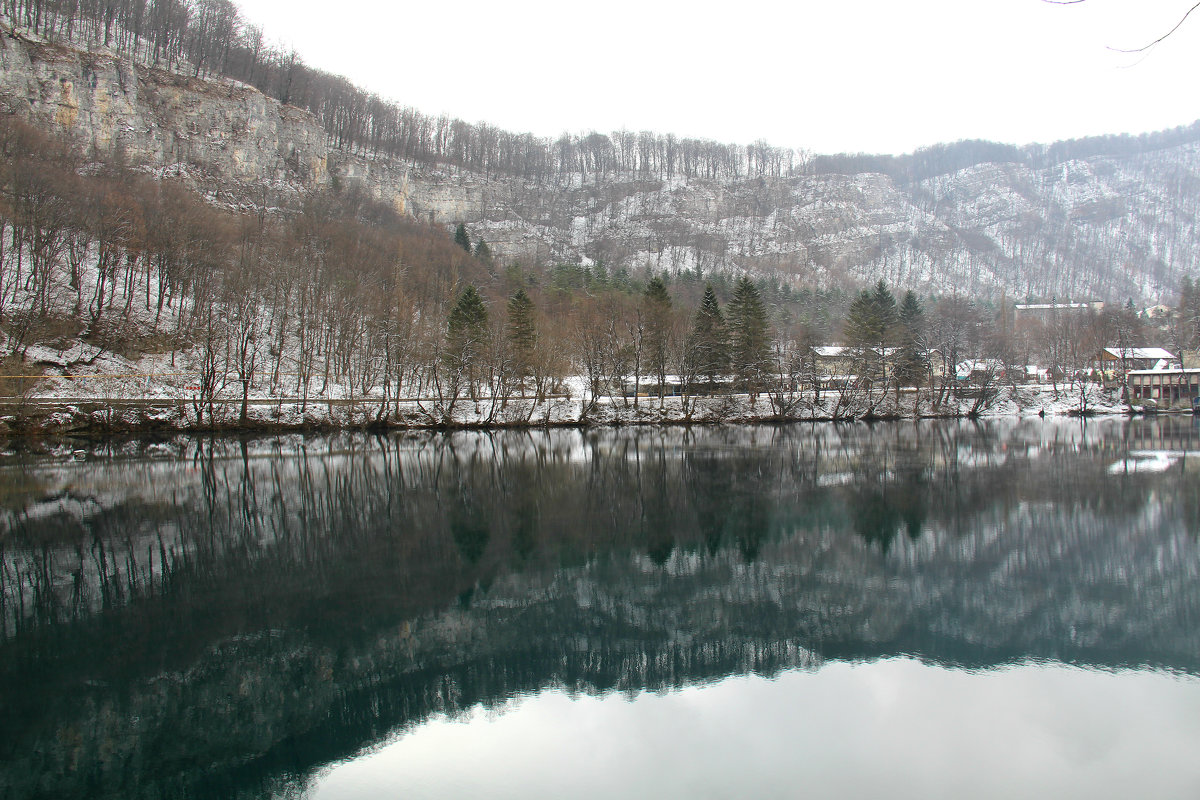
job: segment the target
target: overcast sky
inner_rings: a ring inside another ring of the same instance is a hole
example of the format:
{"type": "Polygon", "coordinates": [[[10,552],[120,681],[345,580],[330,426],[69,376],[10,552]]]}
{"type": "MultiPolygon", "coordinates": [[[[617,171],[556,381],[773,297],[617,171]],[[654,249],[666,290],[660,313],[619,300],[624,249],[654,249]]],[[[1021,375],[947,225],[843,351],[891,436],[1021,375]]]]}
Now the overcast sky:
{"type": "Polygon", "coordinates": [[[983,138],[1019,144],[1106,133],[1135,133],[1189,123],[1200,117],[1200,96],[1195,85],[1200,56],[1200,12],[1145,57],[1110,50],[1142,46],[1172,28],[1196,0],[1089,0],[1073,5],[1052,5],[1040,0],[822,0],[707,2],[637,0],[579,3],[560,0],[462,0],[456,3],[387,3],[368,0],[237,0],[247,20],[261,25],[269,41],[296,49],[308,64],[345,76],[369,90],[432,115],[441,113],[544,136],[592,131],[649,130],[746,144],[762,137],[772,144],[824,152],[906,152],[921,146],[966,138],[983,138]]]}

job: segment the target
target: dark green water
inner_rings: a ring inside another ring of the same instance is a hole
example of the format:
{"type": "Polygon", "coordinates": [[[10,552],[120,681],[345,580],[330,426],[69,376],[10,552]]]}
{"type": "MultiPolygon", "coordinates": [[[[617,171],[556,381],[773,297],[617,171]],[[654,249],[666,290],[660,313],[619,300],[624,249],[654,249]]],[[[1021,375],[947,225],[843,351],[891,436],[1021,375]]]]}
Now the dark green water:
{"type": "Polygon", "coordinates": [[[1187,417],[1144,420],[1016,421],[795,426],[174,440],[34,451],[12,445],[0,457],[0,620],[0,798],[476,797],[1121,796],[1196,797],[1200,787],[1200,428],[1187,417]]]}

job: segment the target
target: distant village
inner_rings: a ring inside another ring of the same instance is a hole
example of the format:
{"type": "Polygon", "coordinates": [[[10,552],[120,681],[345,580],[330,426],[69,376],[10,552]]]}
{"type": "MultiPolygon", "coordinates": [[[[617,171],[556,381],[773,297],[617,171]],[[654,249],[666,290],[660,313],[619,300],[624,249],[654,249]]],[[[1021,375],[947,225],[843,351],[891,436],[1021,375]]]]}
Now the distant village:
{"type": "MultiPolygon", "coordinates": [[[[1113,337],[1123,341],[1108,342],[1094,349],[1090,358],[1074,360],[1085,365],[1071,370],[1053,362],[1053,347],[1029,351],[1041,356],[1026,363],[996,357],[953,360],[936,348],[925,349],[924,358],[932,383],[951,384],[966,391],[1003,384],[1067,384],[1083,381],[1098,383],[1109,389],[1123,389],[1128,404],[1146,409],[1194,408],[1200,397],[1200,350],[1174,349],[1129,341],[1134,338],[1144,341],[1179,341],[1177,309],[1160,304],[1137,311],[1136,331],[1117,327],[1113,337]]],[[[1106,307],[1103,301],[1013,304],[1010,319],[1015,330],[1047,330],[1076,327],[1071,323],[1102,315],[1106,307]]],[[[806,354],[817,388],[836,389],[862,381],[864,362],[863,349],[846,345],[811,346],[806,354]]],[[[884,369],[898,348],[875,347],[872,356],[884,369]]]]}

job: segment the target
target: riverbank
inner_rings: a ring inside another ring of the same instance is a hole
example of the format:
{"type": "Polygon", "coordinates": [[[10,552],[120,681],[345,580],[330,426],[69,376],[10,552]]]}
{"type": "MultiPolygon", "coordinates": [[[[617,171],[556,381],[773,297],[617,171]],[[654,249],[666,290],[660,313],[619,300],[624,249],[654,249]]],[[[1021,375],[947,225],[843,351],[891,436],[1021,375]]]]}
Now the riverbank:
{"type": "Polygon", "coordinates": [[[225,400],[202,406],[193,399],[153,397],[86,398],[36,397],[0,401],[0,434],[71,435],[101,435],[113,433],[250,430],[271,431],[381,428],[420,429],[703,424],[743,424],[809,421],[1019,416],[1103,415],[1128,414],[1129,409],[1116,391],[1089,384],[1082,390],[1077,386],[1024,385],[997,387],[986,395],[938,395],[926,389],[883,393],[824,391],[818,396],[811,392],[744,394],[681,398],[592,397],[581,389],[540,401],[531,398],[421,399],[396,400],[339,398],[310,400],[254,398],[243,407],[240,400],[225,400]]]}

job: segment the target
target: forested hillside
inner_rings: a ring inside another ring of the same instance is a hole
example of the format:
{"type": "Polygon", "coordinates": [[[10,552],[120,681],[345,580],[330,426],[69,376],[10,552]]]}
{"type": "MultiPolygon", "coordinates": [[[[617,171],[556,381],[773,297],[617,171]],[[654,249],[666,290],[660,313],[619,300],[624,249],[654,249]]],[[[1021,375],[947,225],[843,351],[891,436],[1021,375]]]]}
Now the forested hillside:
{"type": "MultiPolygon", "coordinates": [[[[688,393],[731,376],[750,394],[817,380],[809,346],[841,342],[869,348],[938,349],[942,380],[935,409],[961,358],[988,356],[1016,366],[1040,361],[1065,373],[1084,367],[1097,346],[1139,335],[1127,312],[1018,330],[1001,299],[1099,298],[1118,309],[1174,300],[1198,253],[1200,125],[1136,138],[1108,137],[1022,148],[977,141],[937,146],[907,156],[819,155],[756,143],[744,146],[626,131],[542,138],[421,114],[305,66],[297,53],[272,50],[227,0],[79,3],[3,0],[0,42],[0,330],[8,375],[113,372],[152,378],[165,395],[194,397],[197,423],[218,413],[213,399],[239,397],[244,422],[250,397],[376,398],[382,417],[392,397],[437,397],[436,418],[449,420],[456,403],[513,395],[544,400],[573,375],[586,381],[592,398],[645,375],[663,392],[670,376],[688,393]],[[846,328],[857,304],[879,318],[846,328]]],[[[927,363],[864,363],[855,372],[876,386],[934,385],[927,363]]],[[[5,393],[28,393],[30,384],[18,382],[5,393]]],[[[54,388],[77,396],[83,385],[54,388]]]]}
{"type": "Polygon", "coordinates": [[[72,134],[100,155],[116,155],[189,180],[211,196],[260,205],[292,203],[315,187],[356,184],[405,213],[449,227],[462,222],[501,259],[532,265],[583,260],[623,269],[748,271],[811,287],[848,287],[881,279],[926,293],[965,292],[980,298],[1017,297],[1168,301],[1197,258],[1200,125],[1140,137],[1112,136],[1021,147],[979,141],[937,145],[906,156],[818,155],[766,144],[736,145],[643,132],[586,133],[547,139],[420,113],[303,64],[302,54],[270,48],[262,31],[243,23],[229,0],[60,4],[42,0],[4,0],[3,11],[18,29],[6,34],[0,95],[10,110],[72,134]]]}

